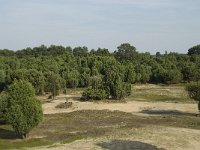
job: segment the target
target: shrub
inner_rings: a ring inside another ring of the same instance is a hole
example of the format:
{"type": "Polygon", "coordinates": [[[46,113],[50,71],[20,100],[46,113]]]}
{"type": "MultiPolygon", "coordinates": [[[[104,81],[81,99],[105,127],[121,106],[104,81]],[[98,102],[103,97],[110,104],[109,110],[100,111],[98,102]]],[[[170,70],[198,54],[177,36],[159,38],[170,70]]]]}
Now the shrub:
{"type": "Polygon", "coordinates": [[[107,95],[106,94],[105,90],[101,89],[96,90],[92,89],[86,89],[82,94],[82,98],[80,99],[85,100],[101,100],[105,98],[106,98],[107,95]]]}
{"type": "Polygon", "coordinates": [[[190,97],[191,98],[197,101],[198,101],[198,109],[200,113],[200,84],[198,83],[191,83],[186,86],[186,90],[187,90],[190,97]]]}
{"type": "Polygon", "coordinates": [[[21,81],[15,81],[8,89],[6,93],[6,119],[12,126],[16,133],[20,135],[22,138],[26,137],[26,134],[30,132],[30,131],[33,127],[37,126],[42,119],[43,113],[42,114],[42,109],[40,101],[36,99],[34,90],[32,86],[29,82],[20,80],[21,81]]]}

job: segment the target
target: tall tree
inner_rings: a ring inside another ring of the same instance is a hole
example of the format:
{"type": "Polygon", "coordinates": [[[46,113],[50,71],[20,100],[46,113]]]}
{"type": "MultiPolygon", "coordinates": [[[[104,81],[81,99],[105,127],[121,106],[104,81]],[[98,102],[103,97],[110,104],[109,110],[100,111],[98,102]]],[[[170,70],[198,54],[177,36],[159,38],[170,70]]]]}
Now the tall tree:
{"type": "Polygon", "coordinates": [[[59,95],[59,91],[65,86],[65,82],[59,75],[54,73],[55,72],[49,72],[45,74],[46,84],[46,89],[51,92],[52,96],[52,99],[55,99],[56,96],[59,95]]]}
{"type": "Polygon", "coordinates": [[[6,74],[4,70],[0,70],[0,92],[5,88],[6,82],[6,74]]]}
{"type": "Polygon", "coordinates": [[[11,85],[10,86],[6,92],[6,102],[5,107],[7,108],[6,111],[6,117],[7,121],[11,124],[16,133],[17,133],[22,137],[26,137],[26,134],[30,132],[31,129],[38,125],[41,120],[43,115],[40,101],[35,97],[35,92],[32,86],[29,82],[20,80],[21,81],[16,81],[11,85]]]}
{"type": "Polygon", "coordinates": [[[117,47],[117,49],[119,50],[115,51],[115,54],[116,58],[122,61],[128,61],[126,60],[134,61],[134,58],[135,60],[137,54],[136,49],[136,48],[128,43],[124,43],[117,47]]]}
{"type": "Polygon", "coordinates": [[[190,97],[195,100],[198,101],[198,109],[200,113],[200,83],[199,82],[197,83],[191,83],[186,86],[186,90],[187,90],[190,97]]]}
{"type": "Polygon", "coordinates": [[[197,46],[194,46],[188,50],[188,55],[199,55],[200,53],[200,45],[195,45],[197,46]]]}

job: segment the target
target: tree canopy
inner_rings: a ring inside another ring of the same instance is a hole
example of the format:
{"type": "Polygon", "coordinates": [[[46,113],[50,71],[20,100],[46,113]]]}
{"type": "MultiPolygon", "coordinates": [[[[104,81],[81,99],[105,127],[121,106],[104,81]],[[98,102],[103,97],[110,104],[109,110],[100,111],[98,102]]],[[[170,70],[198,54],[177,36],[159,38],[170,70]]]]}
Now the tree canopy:
{"type": "Polygon", "coordinates": [[[194,46],[188,50],[188,55],[199,55],[200,53],[200,45],[195,45],[197,46],[194,46]]]}
{"type": "Polygon", "coordinates": [[[13,128],[16,133],[23,137],[26,137],[26,134],[30,132],[31,129],[38,125],[41,120],[43,115],[40,101],[35,97],[35,93],[34,89],[30,83],[26,81],[20,80],[18,81],[14,81],[8,88],[6,92],[6,96],[4,98],[4,104],[6,120],[11,124],[13,128]]]}
{"type": "Polygon", "coordinates": [[[143,83],[158,83],[171,84],[185,82],[198,81],[200,78],[200,64],[199,45],[195,46],[188,50],[188,54],[181,54],[169,52],[162,54],[158,52],[154,55],[147,52],[141,53],[135,49],[136,47],[128,43],[121,43],[114,52],[110,52],[107,48],[101,48],[89,50],[86,46],[73,48],[68,46],[68,47],[52,45],[48,47],[44,45],[32,48],[29,47],[18,51],[6,50],[0,50],[0,92],[4,90],[16,80],[26,80],[32,84],[37,94],[42,94],[45,92],[50,92],[55,96],[61,91],[66,88],[74,88],[81,87],[90,88],[94,83],[94,79],[100,79],[101,83],[101,89],[104,89],[110,97],[116,97],[108,94],[111,91],[117,90],[118,88],[123,89],[126,84],[143,83]],[[112,88],[112,86],[107,83],[107,80],[118,85],[117,89],[112,88]]]}
{"type": "Polygon", "coordinates": [[[186,86],[186,90],[187,90],[190,97],[195,100],[198,101],[198,109],[200,113],[200,83],[199,82],[197,83],[191,83],[186,86]]]}

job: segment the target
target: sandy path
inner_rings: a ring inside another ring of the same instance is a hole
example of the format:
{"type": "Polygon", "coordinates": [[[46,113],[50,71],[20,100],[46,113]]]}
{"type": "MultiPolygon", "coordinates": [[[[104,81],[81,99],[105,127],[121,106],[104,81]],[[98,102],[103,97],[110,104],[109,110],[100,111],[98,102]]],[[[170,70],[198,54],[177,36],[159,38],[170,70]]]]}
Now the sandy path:
{"type": "Polygon", "coordinates": [[[65,96],[69,99],[68,101],[73,103],[72,107],[71,108],[63,109],[55,108],[58,104],[66,102],[65,97],[58,97],[58,99],[44,104],[43,105],[44,114],[49,114],[60,113],[71,112],[79,110],[101,110],[105,109],[110,110],[112,111],[117,110],[125,112],[134,113],[136,114],[139,113],[144,110],[148,110],[171,111],[176,111],[186,113],[198,113],[196,104],[186,104],[176,103],[156,102],[147,102],[133,101],[129,101],[125,103],[113,103],[97,102],[99,103],[91,102],[82,102],[74,100],[71,98],[69,97],[74,97],[74,95],[69,95],[65,96]]]}

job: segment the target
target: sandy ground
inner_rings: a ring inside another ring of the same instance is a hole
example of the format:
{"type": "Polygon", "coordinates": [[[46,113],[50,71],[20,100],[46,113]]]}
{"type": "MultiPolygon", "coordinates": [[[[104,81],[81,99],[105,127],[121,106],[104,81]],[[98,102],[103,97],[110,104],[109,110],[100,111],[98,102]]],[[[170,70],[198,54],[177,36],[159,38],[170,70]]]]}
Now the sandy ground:
{"type": "Polygon", "coordinates": [[[138,115],[145,115],[145,114],[141,112],[145,110],[157,111],[170,112],[170,111],[184,113],[198,113],[197,104],[186,104],[176,103],[156,102],[145,102],[133,101],[129,101],[125,103],[118,103],[92,102],[81,102],[73,99],[73,97],[77,97],[77,95],[66,95],[65,97],[63,96],[58,97],[57,99],[43,104],[43,108],[44,114],[48,114],[61,113],[71,112],[79,110],[103,110],[105,109],[113,111],[116,110],[132,113],[138,115]],[[67,109],[63,109],[55,108],[58,104],[66,102],[66,97],[70,103],[71,101],[72,103],[72,107],[67,109]]]}
{"type": "Polygon", "coordinates": [[[136,129],[132,129],[127,132],[120,133],[108,136],[103,138],[89,139],[85,139],[76,141],[69,144],[63,144],[65,145],[58,144],[48,147],[32,148],[34,149],[45,150],[49,149],[54,150],[104,150],[102,149],[111,150],[155,150],[159,149],[164,150],[199,150],[200,146],[200,132],[199,130],[187,129],[183,128],[161,127],[159,126],[155,127],[149,126],[151,127],[136,129]]]}
{"type": "MultiPolygon", "coordinates": [[[[86,139],[80,140],[67,144],[62,145],[58,144],[51,146],[32,148],[39,150],[45,150],[49,149],[54,150],[101,150],[105,149],[108,150],[135,150],[133,149],[142,150],[155,150],[159,149],[166,150],[199,150],[200,146],[200,130],[180,128],[165,127],[159,126],[148,126],[150,127],[140,128],[141,129],[134,128],[129,131],[120,131],[117,133],[104,137],[92,139],[86,139]]],[[[56,100],[49,102],[44,103],[43,106],[44,114],[48,114],[61,113],[71,112],[79,110],[101,110],[105,109],[113,111],[116,110],[132,113],[135,115],[149,115],[142,112],[148,110],[155,111],[170,112],[191,113],[197,113],[197,104],[183,104],[177,103],[155,102],[149,102],[129,101],[125,103],[109,103],[101,102],[97,103],[91,102],[81,102],[74,99],[73,97],[77,97],[77,95],[69,95],[65,96],[59,96],[56,100]],[[63,109],[55,108],[58,104],[66,102],[66,98],[68,101],[73,103],[72,107],[67,109],[63,109]]]]}

